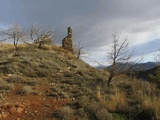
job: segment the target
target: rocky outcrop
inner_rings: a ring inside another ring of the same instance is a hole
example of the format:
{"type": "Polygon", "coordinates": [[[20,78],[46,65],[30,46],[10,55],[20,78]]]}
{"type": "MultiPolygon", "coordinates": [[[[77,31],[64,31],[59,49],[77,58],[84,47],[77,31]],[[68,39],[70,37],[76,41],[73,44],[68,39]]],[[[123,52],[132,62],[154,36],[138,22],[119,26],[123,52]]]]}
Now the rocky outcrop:
{"type": "Polygon", "coordinates": [[[62,47],[67,50],[71,52],[73,52],[73,42],[72,31],[71,27],[68,27],[67,31],[68,29],[68,35],[63,39],[62,43],[62,47]]]}

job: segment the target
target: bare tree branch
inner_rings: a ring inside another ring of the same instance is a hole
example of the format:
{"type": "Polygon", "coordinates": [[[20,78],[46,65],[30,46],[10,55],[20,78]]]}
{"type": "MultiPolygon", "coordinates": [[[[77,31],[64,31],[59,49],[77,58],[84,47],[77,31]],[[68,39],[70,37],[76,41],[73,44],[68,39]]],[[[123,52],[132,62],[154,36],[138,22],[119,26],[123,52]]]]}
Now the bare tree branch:
{"type": "Polygon", "coordinates": [[[87,54],[87,50],[85,50],[85,45],[83,44],[82,46],[81,41],[77,44],[79,45],[75,47],[74,50],[75,54],[77,55],[77,59],[78,59],[83,56],[87,54]]]}
{"type": "Polygon", "coordinates": [[[4,38],[0,40],[1,42],[9,40],[13,40],[13,42],[15,49],[17,49],[17,45],[20,39],[24,37],[24,35],[20,26],[16,24],[14,25],[10,28],[7,30],[2,31],[1,34],[4,38]]]}
{"type": "Polygon", "coordinates": [[[135,65],[133,64],[131,65],[130,63],[133,56],[133,52],[129,53],[128,50],[128,43],[127,39],[123,40],[125,41],[119,42],[119,37],[118,39],[116,34],[114,34],[113,37],[113,46],[111,52],[108,53],[108,59],[112,61],[111,67],[110,70],[110,75],[108,79],[108,87],[109,87],[111,82],[114,76],[115,77],[117,75],[122,74],[127,72],[133,68],[134,68],[135,65]]]}
{"type": "Polygon", "coordinates": [[[53,30],[44,30],[43,28],[43,31],[41,26],[37,26],[35,23],[31,28],[29,32],[30,32],[29,35],[30,35],[30,39],[33,40],[34,44],[35,44],[39,47],[37,48],[41,48],[44,44],[51,43],[52,39],[54,35],[55,34],[51,31],[53,30]]]}

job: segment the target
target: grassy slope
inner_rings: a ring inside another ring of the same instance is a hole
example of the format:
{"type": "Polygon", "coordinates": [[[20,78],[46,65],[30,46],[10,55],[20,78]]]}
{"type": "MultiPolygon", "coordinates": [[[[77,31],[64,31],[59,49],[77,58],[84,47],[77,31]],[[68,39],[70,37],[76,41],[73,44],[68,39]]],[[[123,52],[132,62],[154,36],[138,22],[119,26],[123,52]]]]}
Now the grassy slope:
{"type": "MultiPolygon", "coordinates": [[[[1,104],[5,104],[7,102],[14,104],[16,101],[21,102],[25,100],[30,103],[30,107],[34,109],[29,109],[25,108],[25,111],[29,111],[17,116],[25,119],[45,119],[90,119],[92,120],[97,119],[104,120],[119,119],[123,120],[131,118],[137,120],[146,117],[145,119],[151,119],[151,117],[155,117],[158,119],[160,115],[159,90],[157,90],[155,85],[150,83],[135,79],[132,79],[125,76],[119,76],[115,78],[110,88],[106,88],[106,83],[108,72],[102,71],[97,70],[80,60],[70,53],[64,50],[63,48],[55,46],[44,46],[43,49],[37,49],[37,48],[25,45],[19,45],[19,49],[15,51],[12,45],[6,44],[1,44],[0,47],[0,80],[1,84],[0,87],[0,91],[2,94],[2,99],[1,104]],[[34,100],[40,107],[31,104],[34,100]],[[38,111],[37,115],[29,115],[33,112],[38,111]],[[16,97],[19,99],[13,99],[16,97]],[[46,111],[46,114],[43,112],[46,111]]],[[[14,119],[18,117],[14,114],[12,114],[14,119]]]]}

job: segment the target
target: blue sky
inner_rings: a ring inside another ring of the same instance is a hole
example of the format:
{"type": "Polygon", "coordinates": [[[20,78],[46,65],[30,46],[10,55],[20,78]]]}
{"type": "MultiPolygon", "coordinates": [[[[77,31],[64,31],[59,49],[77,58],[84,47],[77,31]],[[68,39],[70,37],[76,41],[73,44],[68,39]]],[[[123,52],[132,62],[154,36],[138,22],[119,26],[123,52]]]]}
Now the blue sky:
{"type": "Polygon", "coordinates": [[[157,53],[160,43],[160,0],[1,0],[0,9],[0,29],[3,29],[15,23],[19,24],[26,29],[35,23],[42,25],[46,27],[53,28],[56,35],[55,37],[56,41],[60,44],[62,39],[66,36],[66,27],[71,26],[73,30],[74,43],[76,44],[81,40],[85,46],[88,50],[89,55],[83,59],[87,62],[92,65],[96,65],[96,61],[103,64],[108,64],[108,60],[106,59],[107,53],[110,49],[112,41],[112,34],[115,33],[119,36],[120,40],[127,38],[130,44],[129,48],[135,48],[135,57],[144,57],[144,62],[149,61],[153,61],[157,53]]]}

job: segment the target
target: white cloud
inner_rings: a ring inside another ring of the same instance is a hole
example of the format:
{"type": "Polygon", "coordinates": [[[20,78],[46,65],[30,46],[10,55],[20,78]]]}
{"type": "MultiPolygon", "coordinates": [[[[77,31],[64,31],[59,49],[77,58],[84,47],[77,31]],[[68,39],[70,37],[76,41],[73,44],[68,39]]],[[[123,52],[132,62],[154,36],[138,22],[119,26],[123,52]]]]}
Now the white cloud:
{"type": "MultiPolygon", "coordinates": [[[[94,14],[87,16],[89,15],[76,16],[67,20],[72,24],[75,31],[75,40],[77,41],[81,41],[81,40],[85,41],[86,46],[91,49],[93,53],[90,58],[93,59],[97,59],[97,61],[105,61],[102,59],[105,59],[107,52],[109,49],[111,44],[112,38],[112,34],[115,33],[119,36],[121,40],[128,38],[130,45],[130,47],[138,46],[139,47],[141,45],[154,40],[156,39],[160,39],[160,16],[159,18],[160,12],[160,1],[156,0],[152,1],[147,0],[131,1],[133,0],[126,1],[124,0],[120,1],[116,1],[100,0],[100,8],[94,14]]],[[[148,52],[147,50],[148,54],[150,54],[149,50],[148,52]]]]}
{"type": "Polygon", "coordinates": [[[142,55],[134,57],[135,59],[139,59],[142,58],[142,61],[140,62],[149,62],[147,61],[152,62],[150,61],[157,62],[155,61],[159,60],[159,55],[158,57],[159,53],[158,51],[155,52],[153,52],[142,55]]]}
{"type": "MultiPolygon", "coordinates": [[[[43,1],[35,0],[33,5],[33,0],[22,1],[24,2],[19,2],[19,0],[15,0],[13,3],[11,0],[6,0],[5,5],[1,4],[0,11],[3,14],[0,17],[3,21],[8,21],[9,24],[12,21],[20,22],[22,24],[29,25],[34,23],[32,22],[36,22],[45,26],[52,26],[58,31],[57,36],[60,44],[61,41],[66,34],[66,28],[70,25],[73,29],[75,43],[82,40],[85,45],[91,52],[90,56],[86,61],[105,61],[107,53],[110,49],[112,38],[112,33],[117,33],[121,41],[127,37],[130,43],[131,47],[135,46],[139,47],[148,42],[152,41],[156,39],[160,39],[160,0],[86,0],[88,1],[78,0],[56,1],[57,0],[49,1],[43,1]],[[8,5],[9,7],[4,7],[8,5]],[[12,19],[15,18],[15,21],[12,19]]],[[[145,52],[145,50],[138,49],[139,54],[143,52],[139,52],[144,50],[144,53],[145,54],[154,52],[152,51],[154,50],[145,52]]],[[[5,28],[5,24],[0,22],[0,28],[5,28]]],[[[151,46],[147,46],[148,48],[151,46]]]]}

